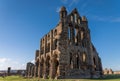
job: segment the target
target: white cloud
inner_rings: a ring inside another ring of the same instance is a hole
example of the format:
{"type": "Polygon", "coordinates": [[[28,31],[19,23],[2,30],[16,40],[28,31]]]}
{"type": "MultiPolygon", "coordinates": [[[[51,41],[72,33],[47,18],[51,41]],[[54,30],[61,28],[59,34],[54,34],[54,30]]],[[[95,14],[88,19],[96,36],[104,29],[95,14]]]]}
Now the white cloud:
{"type": "Polygon", "coordinates": [[[75,4],[76,4],[81,0],[62,0],[60,1],[64,4],[66,4],[70,7],[75,4]]]}
{"type": "Polygon", "coordinates": [[[96,16],[95,15],[91,15],[93,16],[89,16],[93,19],[99,21],[107,21],[108,19],[108,18],[96,16]]]}
{"type": "Polygon", "coordinates": [[[10,61],[10,59],[6,58],[0,58],[0,63],[4,63],[8,61],[10,61]]]}
{"type": "Polygon", "coordinates": [[[25,68],[24,69],[26,68],[26,64],[22,64],[20,68],[21,69],[25,68]]]}
{"type": "Polygon", "coordinates": [[[59,12],[61,7],[57,7],[56,12],[59,12]]]}
{"type": "Polygon", "coordinates": [[[13,59],[7,58],[0,58],[0,70],[7,70],[8,67],[11,67],[11,69],[25,69],[26,65],[26,64],[21,63],[13,59]]]}
{"type": "Polygon", "coordinates": [[[65,4],[69,1],[67,0],[61,0],[62,2],[63,3],[65,4]]]}
{"type": "Polygon", "coordinates": [[[69,7],[73,5],[74,4],[76,4],[80,1],[78,0],[72,0],[69,5],[69,7]]]}
{"type": "Polygon", "coordinates": [[[35,63],[35,62],[34,58],[31,62],[31,63],[35,63]]]}
{"type": "Polygon", "coordinates": [[[111,21],[116,22],[120,22],[120,17],[116,18],[112,18],[114,19],[111,21]]]}
{"type": "Polygon", "coordinates": [[[100,16],[91,15],[90,18],[94,20],[105,22],[113,22],[111,23],[115,22],[118,23],[116,22],[120,22],[120,17],[107,16],[104,17],[100,16]]]}
{"type": "Polygon", "coordinates": [[[81,9],[85,9],[83,8],[87,7],[88,3],[86,2],[87,3],[83,3],[81,7],[81,9]]]}

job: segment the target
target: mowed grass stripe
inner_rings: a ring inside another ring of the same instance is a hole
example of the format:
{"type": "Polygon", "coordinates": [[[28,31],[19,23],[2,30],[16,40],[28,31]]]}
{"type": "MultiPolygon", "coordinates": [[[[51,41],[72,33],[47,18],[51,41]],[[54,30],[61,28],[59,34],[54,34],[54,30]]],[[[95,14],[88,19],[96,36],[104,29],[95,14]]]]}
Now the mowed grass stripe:
{"type": "Polygon", "coordinates": [[[120,81],[120,75],[106,75],[106,77],[105,75],[103,79],[59,79],[57,80],[53,79],[55,80],[51,79],[47,79],[33,78],[29,78],[25,79],[24,77],[16,76],[9,76],[2,78],[4,77],[0,77],[0,81],[120,81]]]}

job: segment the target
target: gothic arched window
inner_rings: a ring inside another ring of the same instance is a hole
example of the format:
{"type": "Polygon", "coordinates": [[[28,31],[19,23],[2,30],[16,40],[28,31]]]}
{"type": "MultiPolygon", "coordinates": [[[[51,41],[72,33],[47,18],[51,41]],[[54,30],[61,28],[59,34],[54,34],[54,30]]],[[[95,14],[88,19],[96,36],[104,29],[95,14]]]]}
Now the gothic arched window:
{"type": "Polygon", "coordinates": [[[86,62],[86,54],[84,52],[82,56],[82,61],[85,62],[86,62]]]}
{"type": "Polygon", "coordinates": [[[70,41],[70,27],[68,27],[68,38],[70,41]]]}
{"type": "Polygon", "coordinates": [[[57,40],[56,38],[54,42],[55,46],[55,50],[57,47],[57,40]]]}
{"type": "Polygon", "coordinates": [[[50,70],[50,56],[47,56],[46,62],[47,70],[46,68],[47,74],[47,78],[49,76],[50,70]]]}
{"type": "Polygon", "coordinates": [[[77,64],[76,68],[79,69],[79,57],[80,56],[76,55],[76,60],[77,64]]]}
{"type": "Polygon", "coordinates": [[[73,16],[71,14],[71,22],[73,22],[73,16]]]}
{"type": "Polygon", "coordinates": [[[96,60],[94,56],[93,60],[94,64],[94,68],[96,71],[96,60]]]}
{"type": "Polygon", "coordinates": [[[77,14],[75,12],[74,17],[74,22],[77,23],[77,14]]]}
{"type": "Polygon", "coordinates": [[[84,32],[82,30],[80,36],[81,34],[81,40],[83,40],[84,34],[84,32]]]}
{"type": "Polygon", "coordinates": [[[44,44],[45,42],[43,37],[42,43],[44,44]]]}
{"type": "Polygon", "coordinates": [[[48,35],[48,40],[50,40],[50,35],[48,35]]]}
{"type": "Polygon", "coordinates": [[[54,36],[58,35],[57,34],[57,29],[55,29],[54,32],[54,36]]]}
{"type": "Polygon", "coordinates": [[[80,17],[78,20],[78,24],[80,24],[80,17]]]}
{"type": "Polygon", "coordinates": [[[47,50],[47,52],[50,52],[50,43],[48,43],[47,50]]]}

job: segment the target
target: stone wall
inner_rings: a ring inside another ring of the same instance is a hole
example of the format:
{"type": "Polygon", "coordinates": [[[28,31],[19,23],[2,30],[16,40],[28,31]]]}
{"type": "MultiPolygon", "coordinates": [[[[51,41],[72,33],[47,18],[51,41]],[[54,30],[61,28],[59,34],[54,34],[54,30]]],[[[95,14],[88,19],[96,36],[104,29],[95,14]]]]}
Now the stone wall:
{"type": "Polygon", "coordinates": [[[34,75],[34,64],[30,62],[28,62],[26,68],[26,72],[25,76],[28,77],[33,77],[34,75]]]}
{"type": "Polygon", "coordinates": [[[103,74],[106,75],[116,74],[120,74],[120,71],[114,71],[111,69],[106,68],[103,70],[103,74]]]}
{"type": "Polygon", "coordinates": [[[60,11],[60,21],[54,29],[53,29],[47,34],[41,38],[40,43],[40,50],[37,50],[36,53],[35,60],[34,75],[35,77],[46,78],[99,78],[102,74],[102,65],[101,60],[94,46],[91,41],[90,32],[89,28],[88,27],[88,22],[86,17],[84,16],[81,17],[78,12],[77,9],[74,9],[69,15],[67,12],[65,7],[62,7],[60,11]]]}

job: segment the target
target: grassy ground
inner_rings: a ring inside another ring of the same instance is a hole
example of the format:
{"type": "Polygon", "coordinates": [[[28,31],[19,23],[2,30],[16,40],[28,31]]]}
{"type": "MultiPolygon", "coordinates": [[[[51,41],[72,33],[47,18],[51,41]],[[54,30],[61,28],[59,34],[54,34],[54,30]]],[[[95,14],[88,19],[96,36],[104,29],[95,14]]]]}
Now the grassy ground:
{"type": "Polygon", "coordinates": [[[40,79],[36,78],[26,79],[22,77],[18,76],[9,76],[4,78],[0,77],[0,81],[120,81],[120,75],[108,75],[106,76],[102,79],[61,79],[57,80],[47,79],[40,79]]]}

